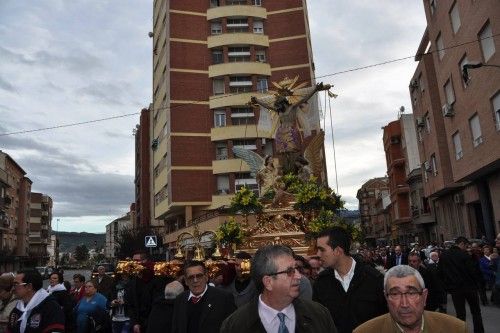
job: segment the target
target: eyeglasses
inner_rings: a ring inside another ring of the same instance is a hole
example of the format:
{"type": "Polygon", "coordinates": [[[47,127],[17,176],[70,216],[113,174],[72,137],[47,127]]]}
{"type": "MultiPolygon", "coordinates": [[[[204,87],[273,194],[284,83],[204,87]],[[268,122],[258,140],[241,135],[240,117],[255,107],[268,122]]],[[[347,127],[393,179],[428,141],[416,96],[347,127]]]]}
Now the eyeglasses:
{"type": "Polygon", "coordinates": [[[416,300],[423,294],[423,290],[410,290],[406,292],[394,291],[393,291],[386,293],[386,295],[390,301],[399,301],[404,296],[406,296],[408,300],[412,300],[412,301],[416,300]]]}
{"type": "Polygon", "coordinates": [[[281,274],[286,274],[288,277],[292,277],[295,273],[296,270],[300,272],[299,268],[297,267],[288,267],[286,270],[280,271],[279,272],[264,274],[270,276],[275,276],[281,274]]]}
{"type": "Polygon", "coordinates": [[[202,273],[198,273],[198,274],[191,275],[185,278],[190,282],[194,282],[196,280],[194,279],[199,280],[200,280],[206,275],[202,273]]]}
{"type": "Polygon", "coordinates": [[[14,282],[13,285],[13,287],[22,286],[29,284],[27,283],[20,283],[14,282]]]}

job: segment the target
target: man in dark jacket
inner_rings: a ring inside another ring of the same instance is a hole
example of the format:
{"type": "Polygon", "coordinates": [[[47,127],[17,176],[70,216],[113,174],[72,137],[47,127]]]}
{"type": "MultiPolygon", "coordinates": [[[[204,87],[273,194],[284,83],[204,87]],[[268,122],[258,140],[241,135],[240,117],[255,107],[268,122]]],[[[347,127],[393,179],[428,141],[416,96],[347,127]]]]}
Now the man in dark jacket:
{"type": "Polygon", "coordinates": [[[394,253],[389,256],[388,261],[388,268],[391,268],[398,265],[408,265],[408,258],[407,254],[403,252],[401,246],[397,245],[394,250],[394,253]]]}
{"type": "Polygon", "coordinates": [[[184,292],[184,287],[179,281],[173,281],[165,286],[164,295],[160,298],[154,300],[148,320],[148,324],[146,333],[169,333],[171,330],[173,320],[174,304],[175,299],[182,293],[184,292]]]}
{"type": "Polygon", "coordinates": [[[265,246],[258,250],[251,263],[251,276],[260,295],[241,307],[225,320],[220,331],[222,333],[255,333],[278,332],[315,333],[336,333],[336,328],[327,309],[321,305],[315,302],[299,298],[300,274],[297,269],[291,249],[280,245],[265,246]]]}
{"type": "Polygon", "coordinates": [[[12,333],[41,333],[61,333],[65,332],[64,314],[62,309],[52,296],[43,288],[43,280],[39,272],[35,270],[24,270],[17,273],[14,282],[14,293],[20,299],[16,307],[10,314],[8,322],[8,331],[12,333]]]}
{"type": "Polygon", "coordinates": [[[255,286],[250,277],[250,276],[243,274],[241,267],[241,263],[245,260],[251,259],[251,256],[248,252],[241,251],[236,254],[235,263],[235,271],[236,275],[232,282],[226,287],[219,287],[222,289],[232,294],[234,298],[236,306],[239,307],[242,305],[247,303],[257,295],[257,292],[255,286]]]}
{"type": "Polygon", "coordinates": [[[317,241],[318,255],[325,270],[321,272],[313,288],[313,299],[328,308],[339,333],[348,333],[361,324],[388,311],[383,289],[383,275],[374,268],[361,262],[356,262],[349,254],[351,239],[347,231],[340,227],[334,227],[319,234],[317,241]]]}
{"type": "Polygon", "coordinates": [[[115,289],[114,284],[113,278],[105,273],[106,271],[105,267],[103,266],[98,266],[97,270],[98,274],[93,280],[98,292],[105,296],[109,303],[112,299],[112,297],[115,289]]]}
{"type": "Polygon", "coordinates": [[[447,291],[451,294],[457,317],[465,322],[466,316],[465,302],[467,299],[473,319],[474,332],[479,333],[484,332],[478,294],[478,283],[482,278],[472,258],[466,252],[466,248],[469,243],[465,237],[459,237],[455,240],[455,244],[449,250],[444,252],[440,257],[438,270],[447,291]]]}

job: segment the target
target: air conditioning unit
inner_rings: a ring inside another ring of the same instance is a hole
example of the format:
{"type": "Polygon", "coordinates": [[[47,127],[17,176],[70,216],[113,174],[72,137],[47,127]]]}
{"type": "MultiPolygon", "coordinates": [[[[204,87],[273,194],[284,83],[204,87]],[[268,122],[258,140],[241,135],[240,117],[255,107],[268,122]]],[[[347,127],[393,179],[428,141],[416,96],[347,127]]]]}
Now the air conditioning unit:
{"type": "Polygon", "coordinates": [[[425,125],[424,118],[422,117],[417,117],[416,120],[416,125],[418,128],[422,128],[426,126],[425,125]]]}
{"type": "Polygon", "coordinates": [[[451,104],[446,103],[442,108],[442,112],[444,117],[450,117],[454,116],[453,108],[451,104]]]}
{"type": "Polygon", "coordinates": [[[425,161],[423,164],[423,166],[425,170],[425,171],[429,172],[432,171],[431,165],[430,165],[429,161],[425,161]]]}
{"type": "Polygon", "coordinates": [[[464,201],[464,197],[462,193],[456,193],[458,194],[454,194],[453,199],[454,203],[457,204],[462,204],[464,201]]]}

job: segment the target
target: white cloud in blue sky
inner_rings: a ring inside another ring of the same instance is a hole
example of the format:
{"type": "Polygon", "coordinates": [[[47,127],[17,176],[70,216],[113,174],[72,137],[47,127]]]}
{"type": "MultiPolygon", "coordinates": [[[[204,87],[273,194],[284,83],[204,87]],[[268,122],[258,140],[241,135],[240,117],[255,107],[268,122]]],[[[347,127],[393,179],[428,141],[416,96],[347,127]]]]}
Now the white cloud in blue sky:
{"type": "MultiPolygon", "coordinates": [[[[146,35],[152,28],[152,1],[51,0],[39,1],[2,0],[0,7],[0,133],[46,127],[138,112],[150,103],[152,75],[151,60],[152,40],[146,35]]],[[[0,148],[18,160],[33,181],[33,190],[47,193],[54,198],[54,222],[60,218],[60,230],[104,232],[104,225],[126,212],[134,198],[134,141],[132,130],[139,119],[138,115],[94,124],[12,136],[0,137],[0,148]]],[[[422,1],[356,0],[308,0],[308,6],[316,74],[322,76],[348,69],[415,54],[425,27],[425,18],[422,1]]],[[[368,178],[385,175],[386,170],[380,127],[395,119],[400,105],[411,109],[407,86],[417,64],[412,59],[356,72],[318,79],[335,85],[334,91],[340,95],[332,105],[340,193],[351,209],[357,208],[356,191],[368,178]]],[[[327,119],[327,162],[330,185],[335,188],[330,127],[327,119]]]]}

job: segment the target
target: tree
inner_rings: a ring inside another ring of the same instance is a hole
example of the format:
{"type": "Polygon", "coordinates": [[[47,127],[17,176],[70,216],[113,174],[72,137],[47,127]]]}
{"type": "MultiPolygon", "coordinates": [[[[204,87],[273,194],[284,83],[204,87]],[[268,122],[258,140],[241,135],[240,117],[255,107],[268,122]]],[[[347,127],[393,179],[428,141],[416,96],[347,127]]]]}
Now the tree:
{"type": "Polygon", "coordinates": [[[115,257],[121,260],[131,257],[136,253],[145,250],[145,246],[144,242],[146,236],[152,235],[156,235],[157,237],[158,246],[161,246],[161,237],[157,236],[155,231],[148,228],[142,227],[137,228],[125,228],[119,231],[118,235],[115,240],[116,245],[115,250],[115,257]]]}
{"type": "Polygon", "coordinates": [[[89,251],[85,244],[80,245],[76,246],[74,255],[75,259],[79,262],[84,262],[88,260],[89,256],[89,251]]]}

